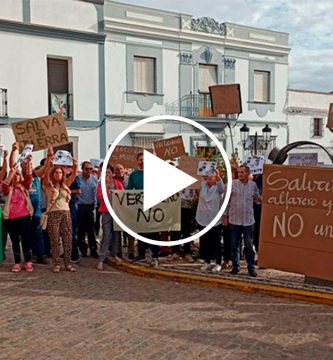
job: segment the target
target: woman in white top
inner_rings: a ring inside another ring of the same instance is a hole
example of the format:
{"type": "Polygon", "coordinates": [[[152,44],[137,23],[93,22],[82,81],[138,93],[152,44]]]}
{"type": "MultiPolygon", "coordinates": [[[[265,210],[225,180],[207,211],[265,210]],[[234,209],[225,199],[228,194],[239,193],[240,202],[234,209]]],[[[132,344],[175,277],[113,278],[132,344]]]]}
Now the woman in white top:
{"type": "MultiPolygon", "coordinates": [[[[225,186],[217,170],[215,176],[211,176],[205,177],[201,185],[198,205],[196,213],[196,220],[199,225],[200,230],[204,229],[217,215],[222,205],[222,198],[221,194],[225,191],[225,186]]],[[[200,257],[204,259],[205,263],[201,269],[203,271],[212,269],[213,272],[219,272],[221,268],[222,253],[221,244],[222,220],[220,219],[207,233],[200,238],[200,257]]]]}

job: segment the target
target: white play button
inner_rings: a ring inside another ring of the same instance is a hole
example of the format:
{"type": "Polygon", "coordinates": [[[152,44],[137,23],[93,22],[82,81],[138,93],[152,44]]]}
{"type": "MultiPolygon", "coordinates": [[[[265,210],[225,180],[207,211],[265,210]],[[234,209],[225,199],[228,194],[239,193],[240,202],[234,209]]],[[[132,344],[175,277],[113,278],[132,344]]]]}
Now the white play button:
{"type": "Polygon", "coordinates": [[[144,211],[145,211],[178,192],[196,182],[198,180],[160,159],[144,149],[144,211]]]}

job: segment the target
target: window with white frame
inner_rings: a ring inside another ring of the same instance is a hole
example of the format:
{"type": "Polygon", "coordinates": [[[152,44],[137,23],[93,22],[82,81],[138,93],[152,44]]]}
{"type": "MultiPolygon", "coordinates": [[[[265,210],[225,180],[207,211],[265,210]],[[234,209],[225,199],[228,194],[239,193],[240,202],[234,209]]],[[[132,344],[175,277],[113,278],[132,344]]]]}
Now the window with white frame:
{"type": "Polygon", "coordinates": [[[312,137],[322,137],[323,135],[323,129],[324,125],[323,122],[323,118],[313,118],[312,123],[312,137]]]}
{"type": "Polygon", "coordinates": [[[217,66],[215,65],[208,65],[200,64],[199,67],[199,91],[203,93],[209,93],[209,86],[217,85],[217,66]]]}
{"type": "Polygon", "coordinates": [[[266,71],[259,71],[255,70],[254,73],[254,101],[259,102],[269,102],[270,100],[270,72],[266,71]]]}
{"type": "Polygon", "coordinates": [[[155,82],[156,74],[156,58],[150,58],[144,57],[134,56],[134,91],[141,93],[152,93],[150,94],[156,93],[156,80],[155,82]]]}

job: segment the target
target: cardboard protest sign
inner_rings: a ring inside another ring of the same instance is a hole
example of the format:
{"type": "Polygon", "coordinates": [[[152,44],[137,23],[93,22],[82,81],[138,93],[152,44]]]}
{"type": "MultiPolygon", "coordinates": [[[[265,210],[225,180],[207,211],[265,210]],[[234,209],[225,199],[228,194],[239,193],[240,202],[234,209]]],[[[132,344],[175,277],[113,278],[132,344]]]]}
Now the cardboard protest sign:
{"type": "Polygon", "coordinates": [[[288,154],[288,157],[289,165],[308,166],[317,166],[318,164],[318,153],[290,153],[292,154],[288,154]]]}
{"type": "Polygon", "coordinates": [[[251,174],[255,175],[262,174],[265,161],[265,157],[263,156],[249,156],[244,159],[243,163],[249,167],[250,169],[251,174]]]}
{"type": "Polygon", "coordinates": [[[156,141],[153,143],[156,155],[161,159],[164,160],[175,159],[173,158],[179,157],[186,154],[182,136],[177,136],[170,138],[156,141]]]}
{"type": "MultiPolygon", "coordinates": [[[[121,191],[120,190],[112,192],[112,205],[115,212],[123,223],[124,223],[132,230],[138,233],[149,233],[163,231],[180,231],[180,219],[181,199],[179,194],[174,195],[144,212],[143,209],[143,200],[144,192],[140,190],[131,190],[121,191]]],[[[115,230],[121,231],[121,229],[115,221],[115,230]]]]}
{"type": "Polygon", "coordinates": [[[329,112],[328,114],[327,125],[326,125],[328,129],[332,132],[333,132],[333,103],[330,103],[329,112]]]}
{"type": "Polygon", "coordinates": [[[218,162],[205,161],[205,160],[199,162],[197,170],[197,175],[204,176],[215,176],[216,174],[215,169],[216,171],[217,163],[218,162]]]}
{"type": "Polygon", "coordinates": [[[194,189],[199,189],[200,187],[200,182],[202,181],[202,177],[199,175],[197,175],[197,171],[198,167],[200,161],[205,160],[205,158],[198,158],[186,156],[181,156],[179,163],[179,170],[183,171],[189,175],[197,179],[198,181],[187,188],[194,189]]]}
{"type": "Polygon", "coordinates": [[[328,168],[272,165],[265,165],[263,179],[263,203],[260,234],[259,265],[266,268],[270,268],[302,274],[307,276],[329,280],[333,281],[333,190],[332,169],[328,168]]]}
{"type": "Polygon", "coordinates": [[[56,146],[65,144],[69,143],[67,131],[65,125],[63,116],[60,114],[53,114],[53,115],[27,120],[20,122],[12,124],[12,128],[15,136],[16,141],[23,145],[30,144],[34,144],[34,151],[45,149],[49,146],[56,146]]]}
{"type": "Polygon", "coordinates": [[[15,161],[15,166],[18,166],[24,161],[32,154],[33,150],[33,145],[31,144],[26,144],[22,152],[19,156],[16,162],[15,161]]]}
{"type": "Polygon", "coordinates": [[[116,146],[110,157],[109,162],[110,164],[114,165],[118,163],[122,164],[125,168],[137,168],[137,154],[142,153],[146,150],[152,152],[152,150],[150,149],[144,149],[139,147],[117,145],[119,146],[116,146]]]}
{"type": "Polygon", "coordinates": [[[71,153],[70,153],[67,151],[63,150],[59,150],[55,153],[55,157],[53,161],[53,165],[64,166],[73,166],[73,159],[71,153]]]}

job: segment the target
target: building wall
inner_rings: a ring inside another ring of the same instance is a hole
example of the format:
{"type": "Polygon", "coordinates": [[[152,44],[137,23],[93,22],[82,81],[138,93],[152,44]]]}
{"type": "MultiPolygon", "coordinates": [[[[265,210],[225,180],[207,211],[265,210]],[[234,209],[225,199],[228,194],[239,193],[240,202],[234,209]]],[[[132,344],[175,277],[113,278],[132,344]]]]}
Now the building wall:
{"type": "MultiPolygon", "coordinates": [[[[329,104],[333,102],[333,94],[290,90],[288,92],[288,123],[290,131],[290,143],[298,141],[310,141],[321,145],[329,150],[333,155],[333,135],[326,126],[329,104]],[[311,125],[314,118],[322,118],[324,125],[322,137],[313,137],[312,125],[311,125]]],[[[318,153],[318,161],[326,164],[330,163],[328,157],[322,149],[309,145],[308,145],[301,148],[297,148],[292,152],[318,153]]]]}

